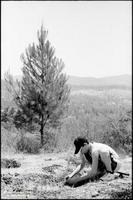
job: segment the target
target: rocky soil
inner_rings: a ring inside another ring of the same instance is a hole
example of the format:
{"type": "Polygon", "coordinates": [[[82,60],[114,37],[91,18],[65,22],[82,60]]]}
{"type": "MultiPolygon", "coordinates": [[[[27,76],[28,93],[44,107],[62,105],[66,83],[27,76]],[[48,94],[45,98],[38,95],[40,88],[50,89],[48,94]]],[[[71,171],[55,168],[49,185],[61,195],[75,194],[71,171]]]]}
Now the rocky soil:
{"type": "MultiPolygon", "coordinates": [[[[131,157],[127,157],[121,158],[123,164],[121,170],[130,174],[130,176],[125,176],[121,179],[118,174],[108,175],[100,180],[94,182],[90,182],[82,186],[74,188],[64,185],[65,177],[76,167],[79,162],[79,158],[74,158],[70,152],[66,153],[60,153],[32,155],[22,154],[14,155],[10,155],[2,157],[1,180],[1,198],[4,199],[50,199],[54,198],[59,199],[78,199],[82,198],[87,199],[108,199],[112,198],[117,199],[131,199],[132,195],[132,185],[131,162],[131,157]],[[15,166],[9,164],[11,159],[15,166]]],[[[83,175],[87,170],[87,165],[82,173],[83,175]]]]}

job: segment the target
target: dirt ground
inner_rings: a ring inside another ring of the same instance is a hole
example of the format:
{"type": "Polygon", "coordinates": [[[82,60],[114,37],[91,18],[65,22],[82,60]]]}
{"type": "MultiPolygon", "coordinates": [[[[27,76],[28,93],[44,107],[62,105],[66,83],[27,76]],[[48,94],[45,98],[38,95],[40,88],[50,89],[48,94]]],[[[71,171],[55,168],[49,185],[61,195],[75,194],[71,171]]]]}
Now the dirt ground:
{"type": "MultiPolygon", "coordinates": [[[[59,153],[45,154],[33,155],[25,154],[5,155],[1,158],[14,159],[22,165],[15,168],[4,168],[2,165],[1,172],[1,198],[4,199],[50,199],[54,198],[59,199],[111,199],[111,198],[118,199],[131,199],[132,195],[132,172],[131,168],[132,158],[127,156],[121,158],[122,164],[121,171],[126,172],[130,174],[130,176],[125,176],[121,178],[116,174],[112,175],[108,175],[101,180],[93,182],[90,182],[82,186],[74,188],[64,185],[65,177],[76,167],[79,162],[79,158],[75,157],[69,152],[65,153],[59,153]]],[[[82,174],[86,173],[87,167],[86,167],[82,174]]]]}

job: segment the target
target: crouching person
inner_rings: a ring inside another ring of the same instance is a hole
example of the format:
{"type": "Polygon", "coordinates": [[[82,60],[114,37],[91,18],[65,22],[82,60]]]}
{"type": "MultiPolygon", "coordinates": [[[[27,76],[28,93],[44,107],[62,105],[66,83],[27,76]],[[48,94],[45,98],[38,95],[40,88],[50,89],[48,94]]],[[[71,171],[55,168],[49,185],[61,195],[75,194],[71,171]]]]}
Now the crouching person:
{"type": "Polygon", "coordinates": [[[108,173],[114,173],[118,171],[120,169],[121,165],[118,154],[109,146],[105,144],[99,143],[94,143],[96,142],[90,143],[86,138],[82,137],[77,137],[74,142],[75,148],[75,154],[77,154],[80,150],[81,163],[70,175],[66,177],[66,184],[69,185],[73,186],[75,187],[83,184],[89,181],[90,180],[98,179],[104,175],[108,173]],[[86,162],[87,162],[91,165],[91,169],[87,172],[87,175],[79,177],[75,177],[75,175],[79,173],[84,167],[86,162]]]}

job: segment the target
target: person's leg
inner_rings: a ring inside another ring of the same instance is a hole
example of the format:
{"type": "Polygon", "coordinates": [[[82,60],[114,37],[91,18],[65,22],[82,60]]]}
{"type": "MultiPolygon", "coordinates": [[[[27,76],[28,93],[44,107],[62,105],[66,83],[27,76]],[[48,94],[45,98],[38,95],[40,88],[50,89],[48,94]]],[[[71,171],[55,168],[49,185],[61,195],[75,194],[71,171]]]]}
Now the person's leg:
{"type": "Polygon", "coordinates": [[[88,175],[83,176],[79,177],[74,177],[67,179],[65,185],[74,186],[72,187],[77,187],[85,184],[89,182],[90,181],[98,180],[99,179],[106,174],[106,170],[102,171],[98,171],[96,175],[95,176],[90,178],[89,176],[88,178],[88,175]]]}
{"type": "Polygon", "coordinates": [[[102,177],[106,174],[107,174],[106,170],[102,170],[104,171],[98,171],[97,175],[95,177],[96,180],[100,179],[102,177]]]}
{"type": "Polygon", "coordinates": [[[110,154],[105,152],[105,153],[102,154],[101,157],[103,163],[104,163],[106,170],[112,172],[112,167],[111,166],[112,162],[110,156],[110,154]]]}
{"type": "Polygon", "coordinates": [[[114,170],[114,172],[120,171],[118,170],[121,168],[122,162],[121,164],[120,160],[115,160],[115,162],[117,162],[116,168],[114,170]]]}

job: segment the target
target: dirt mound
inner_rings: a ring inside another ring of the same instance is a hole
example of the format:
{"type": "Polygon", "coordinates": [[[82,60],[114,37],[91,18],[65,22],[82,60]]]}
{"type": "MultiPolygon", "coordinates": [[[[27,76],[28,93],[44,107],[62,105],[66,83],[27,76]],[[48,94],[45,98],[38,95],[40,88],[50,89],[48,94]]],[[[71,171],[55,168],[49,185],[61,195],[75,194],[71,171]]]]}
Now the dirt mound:
{"type": "Polygon", "coordinates": [[[21,164],[17,161],[13,159],[10,159],[5,158],[1,159],[1,167],[4,168],[16,168],[21,166],[21,164]]]}
{"type": "Polygon", "coordinates": [[[2,174],[1,177],[1,181],[5,183],[6,184],[11,184],[12,182],[12,175],[10,174],[2,174]]]}

